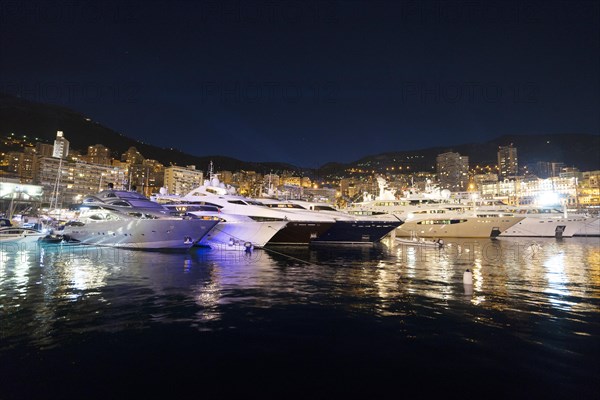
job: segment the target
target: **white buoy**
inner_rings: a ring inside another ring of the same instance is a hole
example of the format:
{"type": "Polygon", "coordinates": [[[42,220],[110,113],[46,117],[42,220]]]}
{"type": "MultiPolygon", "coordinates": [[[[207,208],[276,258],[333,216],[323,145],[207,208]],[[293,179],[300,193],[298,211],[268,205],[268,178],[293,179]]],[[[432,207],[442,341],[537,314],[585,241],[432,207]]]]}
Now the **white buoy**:
{"type": "Polygon", "coordinates": [[[463,277],[463,283],[466,285],[472,285],[473,283],[472,276],[472,272],[468,269],[464,272],[463,277]]]}
{"type": "Polygon", "coordinates": [[[472,272],[468,269],[464,272],[463,277],[463,283],[465,295],[472,295],[473,293],[473,289],[472,272]]]}

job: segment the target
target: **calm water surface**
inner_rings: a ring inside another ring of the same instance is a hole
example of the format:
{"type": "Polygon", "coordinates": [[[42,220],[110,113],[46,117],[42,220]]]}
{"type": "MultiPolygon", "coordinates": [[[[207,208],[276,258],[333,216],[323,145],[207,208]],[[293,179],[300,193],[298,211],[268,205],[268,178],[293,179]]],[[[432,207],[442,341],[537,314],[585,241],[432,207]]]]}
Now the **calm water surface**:
{"type": "Polygon", "coordinates": [[[373,247],[279,247],[246,253],[195,249],[185,254],[165,254],[80,246],[3,246],[0,250],[0,399],[71,398],[225,398],[242,396],[284,398],[296,395],[313,398],[397,398],[440,394],[445,397],[566,398],[600,398],[600,238],[532,239],[500,238],[496,240],[449,240],[446,249],[414,247],[388,241],[373,247]],[[472,270],[473,286],[463,284],[464,270],[472,270]]]}

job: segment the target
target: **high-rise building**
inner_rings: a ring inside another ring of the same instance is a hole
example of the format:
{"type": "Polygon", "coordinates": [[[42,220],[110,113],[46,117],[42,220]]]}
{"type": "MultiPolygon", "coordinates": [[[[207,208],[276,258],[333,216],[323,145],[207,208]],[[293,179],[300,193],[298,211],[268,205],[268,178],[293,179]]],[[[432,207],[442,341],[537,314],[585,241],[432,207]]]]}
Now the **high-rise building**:
{"type": "Polygon", "coordinates": [[[468,173],[469,169],[469,160],[468,156],[462,156],[458,153],[450,152],[438,154],[436,159],[438,179],[441,188],[450,190],[451,191],[464,191],[467,189],[469,181],[468,173]]]}
{"type": "Polygon", "coordinates": [[[164,169],[164,186],[167,190],[169,194],[184,195],[188,193],[193,189],[203,184],[204,183],[203,176],[204,178],[203,172],[195,169],[195,166],[182,167],[178,166],[170,166],[165,168],[164,169]]]}
{"type": "Polygon", "coordinates": [[[556,177],[560,176],[560,174],[565,166],[566,165],[562,162],[552,162],[551,165],[551,177],[556,177]]]}
{"type": "Polygon", "coordinates": [[[142,164],[145,159],[141,154],[136,148],[132,146],[126,151],[128,152],[123,153],[121,157],[121,161],[123,161],[131,165],[138,164],[142,164]]]}
{"type": "Polygon", "coordinates": [[[532,169],[534,174],[539,178],[545,179],[552,176],[552,163],[547,161],[537,161],[532,169]]]}
{"type": "Polygon", "coordinates": [[[54,146],[53,145],[39,142],[37,142],[35,146],[37,156],[40,157],[51,157],[53,154],[53,150],[54,146]]]}
{"type": "Polygon", "coordinates": [[[63,135],[63,131],[57,131],[57,135],[54,144],[53,150],[52,157],[59,158],[65,158],[69,153],[69,142],[63,135]]]}
{"type": "Polygon", "coordinates": [[[102,144],[97,144],[92,146],[88,146],[87,154],[86,157],[86,161],[90,163],[96,164],[107,165],[111,165],[110,150],[102,144]]]}
{"type": "Polygon", "coordinates": [[[510,177],[514,177],[518,175],[518,167],[517,148],[512,146],[512,144],[508,146],[500,146],[497,154],[499,174],[502,179],[506,179],[510,177]]]}
{"type": "Polygon", "coordinates": [[[87,163],[80,161],[58,159],[53,157],[39,157],[36,163],[34,174],[34,182],[44,188],[44,200],[57,207],[66,206],[79,202],[84,196],[96,193],[105,188],[111,182],[116,188],[120,188],[124,178],[124,173],[122,169],[104,165],[87,163]]]}

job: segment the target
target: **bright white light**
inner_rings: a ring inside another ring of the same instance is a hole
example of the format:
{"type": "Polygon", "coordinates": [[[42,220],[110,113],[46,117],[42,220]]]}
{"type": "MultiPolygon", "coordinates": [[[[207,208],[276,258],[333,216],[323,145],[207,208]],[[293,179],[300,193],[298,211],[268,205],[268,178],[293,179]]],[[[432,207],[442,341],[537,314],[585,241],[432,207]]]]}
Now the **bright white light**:
{"type": "Polygon", "coordinates": [[[559,195],[555,192],[543,192],[538,196],[537,201],[539,205],[552,205],[559,204],[560,200],[559,195]]]}

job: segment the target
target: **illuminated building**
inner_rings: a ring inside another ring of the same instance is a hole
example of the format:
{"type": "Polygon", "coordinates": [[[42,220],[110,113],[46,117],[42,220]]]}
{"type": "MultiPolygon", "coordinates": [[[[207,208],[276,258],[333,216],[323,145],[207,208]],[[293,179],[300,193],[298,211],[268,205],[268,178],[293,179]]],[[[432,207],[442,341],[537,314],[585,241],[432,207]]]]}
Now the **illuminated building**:
{"type": "Polygon", "coordinates": [[[518,164],[517,149],[511,145],[507,146],[500,146],[497,154],[499,174],[501,179],[505,179],[511,177],[516,177],[518,174],[518,164]]]}
{"type": "Polygon", "coordinates": [[[191,165],[186,167],[174,166],[169,166],[164,169],[164,186],[169,194],[178,195],[184,195],[188,193],[193,189],[204,184],[204,179],[203,172],[199,170],[196,170],[195,166],[191,165]]]}
{"type": "Polygon", "coordinates": [[[436,159],[437,173],[440,187],[443,189],[447,189],[453,192],[463,191],[467,189],[468,183],[469,160],[468,156],[462,156],[458,153],[450,152],[439,154],[436,159]]]}
{"type": "Polygon", "coordinates": [[[56,158],[65,158],[69,153],[69,142],[63,135],[63,131],[57,131],[57,135],[55,141],[54,140],[53,152],[52,156],[56,158]]]}

